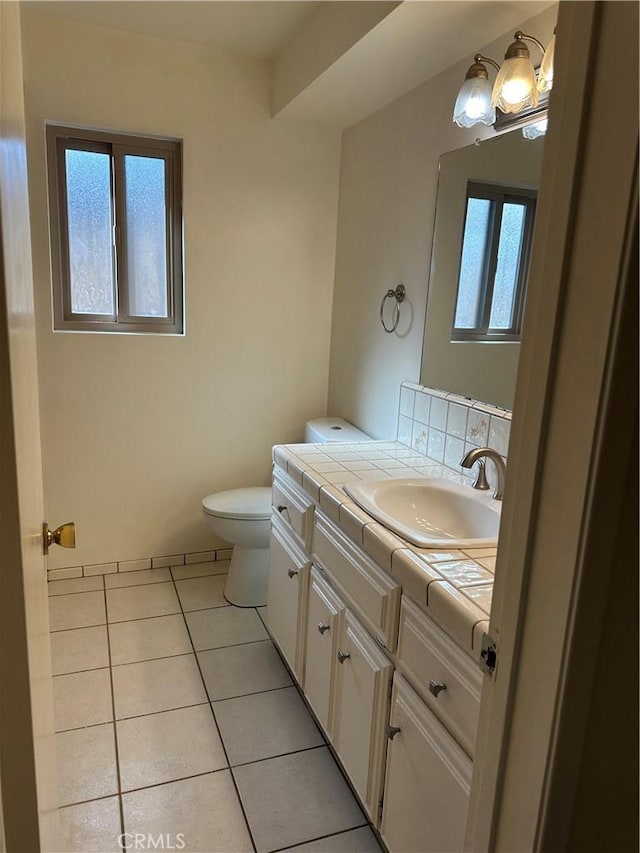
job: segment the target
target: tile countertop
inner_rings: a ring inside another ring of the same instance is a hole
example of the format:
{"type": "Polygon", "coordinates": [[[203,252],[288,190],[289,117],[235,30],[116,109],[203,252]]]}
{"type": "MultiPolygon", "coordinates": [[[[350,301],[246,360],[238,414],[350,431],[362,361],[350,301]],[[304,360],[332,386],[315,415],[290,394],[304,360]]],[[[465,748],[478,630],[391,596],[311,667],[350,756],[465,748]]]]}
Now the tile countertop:
{"type": "Polygon", "coordinates": [[[476,660],[480,661],[480,647],[483,633],[488,631],[496,554],[496,548],[453,550],[428,550],[412,545],[377,522],[357,505],[341,488],[345,484],[361,480],[401,477],[443,477],[459,483],[469,483],[462,475],[413,451],[400,443],[388,441],[370,441],[361,443],[301,444],[275,446],[272,458],[326,513],[353,540],[400,583],[403,589],[450,637],[476,660]]]}

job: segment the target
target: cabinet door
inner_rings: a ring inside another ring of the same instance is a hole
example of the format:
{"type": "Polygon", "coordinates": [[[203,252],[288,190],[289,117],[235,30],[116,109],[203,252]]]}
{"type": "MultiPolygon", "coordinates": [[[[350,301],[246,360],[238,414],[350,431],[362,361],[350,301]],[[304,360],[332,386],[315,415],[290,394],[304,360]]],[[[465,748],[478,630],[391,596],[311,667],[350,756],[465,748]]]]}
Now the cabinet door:
{"type": "Polygon", "coordinates": [[[472,763],[455,741],[406,681],[395,673],[390,725],[399,729],[396,733],[390,728],[391,739],[388,748],[381,834],[389,849],[395,853],[405,853],[417,851],[424,853],[458,853],[463,850],[468,802],[472,771],[472,763]]]}
{"type": "Polygon", "coordinates": [[[268,592],[267,621],[272,635],[298,681],[302,683],[304,672],[304,642],[307,592],[310,562],[278,520],[274,517],[271,535],[271,561],[268,592]]]}
{"type": "Polygon", "coordinates": [[[306,642],[305,693],[308,700],[327,734],[332,735],[330,721],[331,691],[333,680],[332,675],[337,665],[335,653],[339,628],[339,616],[344,611],[345,605],[316,568],[312,566],[310,579],[306,642]]]}
{"type": "Polygon", "coordinates": [[[392,665],[371,637],[348,609],[344,613],[337,644],[334,690],[333,739],[335,748],[353,784],[367,808],[373,821],[378,821],[378,806],[381,795],[386,745],[386,726],[392,665]]]}

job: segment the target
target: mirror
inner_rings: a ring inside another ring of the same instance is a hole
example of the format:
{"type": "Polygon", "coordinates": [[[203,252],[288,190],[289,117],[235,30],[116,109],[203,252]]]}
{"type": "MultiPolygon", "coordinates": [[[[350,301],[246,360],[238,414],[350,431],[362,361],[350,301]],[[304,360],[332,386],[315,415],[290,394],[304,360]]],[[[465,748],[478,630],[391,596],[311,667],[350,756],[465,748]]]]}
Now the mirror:
{"type": "MultiPolygon", "coordinates": [[[[465,232],[465,218],[469,185],[494,185],[499,189],[538,190],[544,139],[526,140],[519,129],[442,155],[440,161],[435,222],[420,380],[423,385],[473,398],[505,408],[512,408],[520,343],[512,338],[480,340],[469,338],[452,340],[462,256],[463,236],[467,247],[469,228],[465,232]]],[[[491,252],[484,253],[488,259],[491,252]]]]}

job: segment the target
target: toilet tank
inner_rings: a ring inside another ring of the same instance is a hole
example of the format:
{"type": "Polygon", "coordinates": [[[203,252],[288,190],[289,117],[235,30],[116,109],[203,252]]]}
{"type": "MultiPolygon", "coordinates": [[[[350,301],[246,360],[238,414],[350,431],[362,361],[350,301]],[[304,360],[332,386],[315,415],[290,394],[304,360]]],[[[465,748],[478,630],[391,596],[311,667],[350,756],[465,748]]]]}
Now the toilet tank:
{"type": "Polygon", "coordinates": [[[309,420],[305,426],[305,443],[354,442],[367,441],[371,440],[370,436],[358,429],[350,423],[341,418],[329,417],[309,420]]]}

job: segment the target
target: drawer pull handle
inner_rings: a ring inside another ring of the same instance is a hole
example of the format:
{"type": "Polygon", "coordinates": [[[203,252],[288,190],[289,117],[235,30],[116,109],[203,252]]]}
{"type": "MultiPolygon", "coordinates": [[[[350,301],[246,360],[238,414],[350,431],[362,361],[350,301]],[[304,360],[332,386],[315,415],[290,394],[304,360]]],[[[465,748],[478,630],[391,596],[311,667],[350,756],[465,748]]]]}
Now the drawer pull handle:
{"type": "Polygon", "coordinates": [[[320,634],[323,635],[325,632],[330,630],[330,625],[325,623],[320,622],[317,627],[320,634]]]}
{"type": "Polygon", "coordinates": [[[289,568],[287,572],[289,578],[292,579],[297,576],[300,570],[298,569],[293,569],[289,568]]]}
{"type": "Polygon", "coordinates": [[[401,728],[393,725],[387,725],[387,735],[389,740],[393,740],[396,735],[401,732],[401,728]]]}
{"type": "Polygon", "coordinates": [[[342,664],[351,657],[350,653],[341,651],[338,651],[337,657],[339,662],[342,664]]]}
{"type": "Polygon", "coordinates": [[[429,683],[429,691],[433,696],[437,698],[440,692],[446,690],[446,686],[444,683],[438,682],[431,680],[429,683]]]}
{"type": "Polygon", "coordinates": [[[285,505],[278,505],[277,508],[278,512],[281,513],[282,513],[288,510],[288,507],[285,505]]]}

